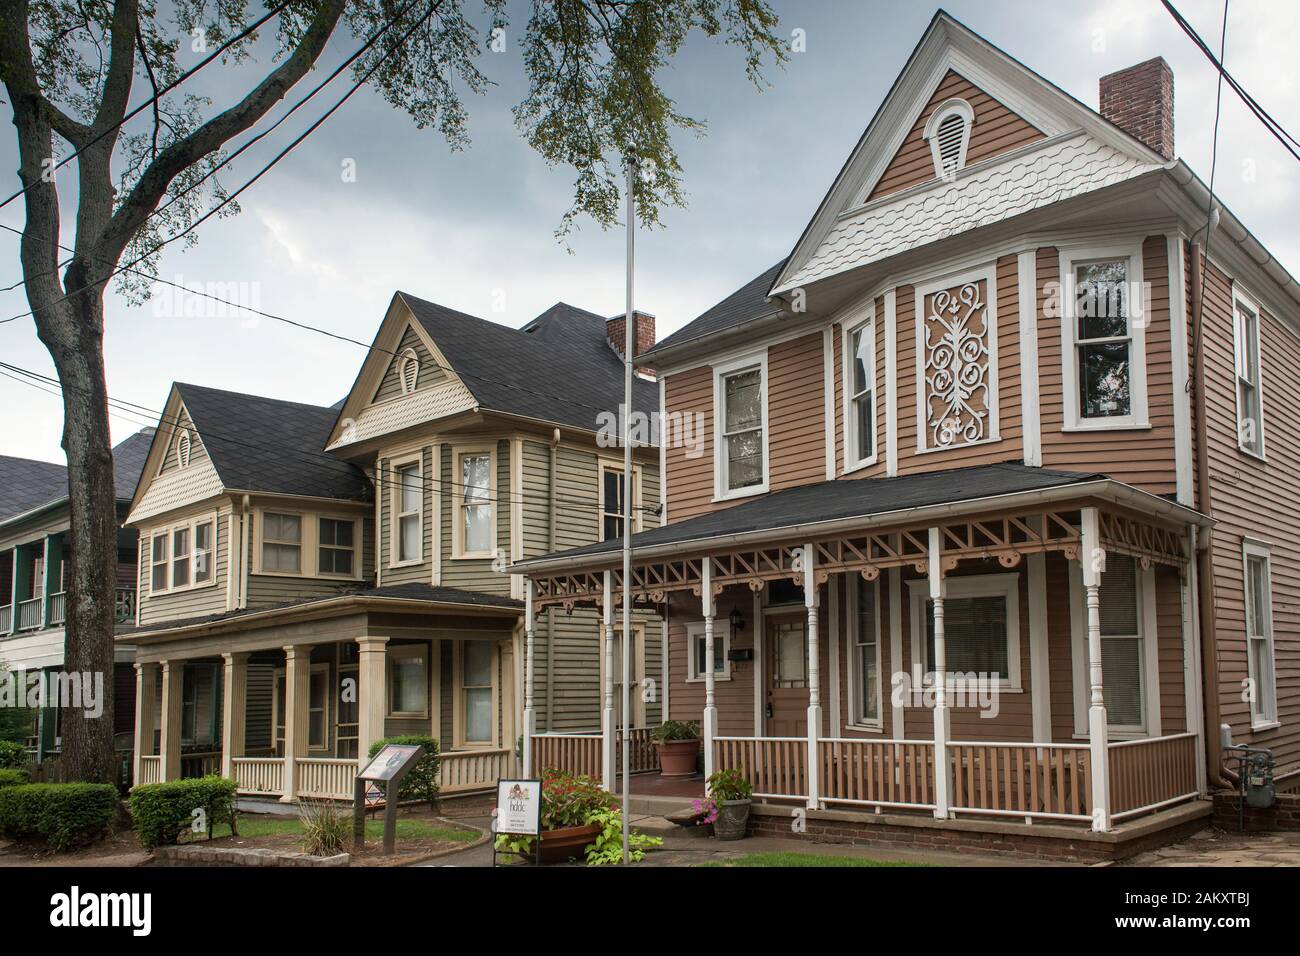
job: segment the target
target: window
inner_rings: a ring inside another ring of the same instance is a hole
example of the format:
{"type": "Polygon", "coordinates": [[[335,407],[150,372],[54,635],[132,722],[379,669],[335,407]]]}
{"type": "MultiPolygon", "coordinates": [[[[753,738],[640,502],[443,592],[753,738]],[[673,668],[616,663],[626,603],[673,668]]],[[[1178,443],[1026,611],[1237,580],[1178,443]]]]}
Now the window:
{"type": "Polygon", "coordinates": [[[1250,696],[1252,728],[1263,729],[1278,725],[1276,698],[1271,591],[1270,552],[1268,546],[1248,541],[1244,545],[1245,624],[1248,658],[1248,667],[1252,692],[1250,696]]]}
{"type": "Polygon", "coordinates": [[[329,709],[330,697],[329,664],[312,665],[309,682],[308,733],[308,745],[310,750],[323,751],[329,749],[329,709]]]}
{"type": "Polygon", "coordinates": [[[275,573],[301,573],[302,516],[269,512],[263,512],[263,535],[261,553],[261,571],[275,573]]]}
{"type": "MultiPolygon", "coordinates": [[[[602,466],[601,473],[600,502],[601,506],[601,540],[610,540],[621,539],[623,532],[624,493],[626,485],[621,468],[602,466]]],[[[640,488],[641,476],[639,468],[634,467],[633,472],[633,532],[639,531],[641,523],[636,509],[640,498],[640,488]]]]}
{"type": "Polygon", "coordinates": [[[875,443],[876,431],[874,392],[875,370],[875,339],[874,322],[868,321],[847,332],[845,392],[846,469],[872,463],[876,457],[875,443]]]}
{"type": "Polygon", "coordinates": [[[467,744],[490,744],[494,742],[493,671],[493,645],[491,641],[479,640],[468,640],[456,645],[459,652],[460,712],[462,716],[460,742],[467,744]]]}
{"type": "Polygon", "coordinates": [[[456,453],[458,484],[456,496],[458,514],[455,527],[454,556],[459,557],[490,557],[495,549],[495,521],[491,495],[494,484],[492,479],[495,455],[489,450],[475,450],[456,453]]]}
{"type": "Polygon", "coordinates": [[[338,673],[337,700],[337,756],[342,759],[354,758],[358,757],[359,723],[359,705],[357,695],[359,676],[359,668],[355,664],[351,666],[340,666],[338,673]]]}
{"type": "Polygon", "coordinates": [[[169,577],[168,572],[168,534],[164,533],[154,534],[151,540],[151,592],[161,592],[167,590],[169,577]]]}
{"type": "Polygon", "coordinates": [[[396,467],[397,483],[397,505],[395,544],[395,563],[418,562],[422,560],[422,529],[423,485],[420,462],[416,461],[396,467]]]}
{"type": "Polygon", "coordinates": [[[214,523],[210,521],[205,521],[194,525],[193,558],[193,580],[196,585],[211,582],[214,572],[212,560],[213,556],[213,535],[214,523]]]}
{"type": "Polygon", "coordinates": [[[1131,556],[1108,553],[1100,587],[1100,610],[1104,700],[1108,717],[1108,725],[1118,730],[1140,730],[1145,726],[1144,683],[1144,654],[1141,605],[1136,561],[1131,556]]]}
{"type": "Polygon", "coordinates": [[[879,581],[866,581],[858,574],[849,577],[850,598],[851,658],[851,687],[849,723],[857,725],[878,724],[881,720],[880,702],[881,698],[880,648],[879,635],[879,581]]]}
{"type": "Polygon", "coordinates": [[[1263,458],[1264,450],[1263,416],[1260,386],[1259,313],[1257,308],[1239,293],[1234,296],[1238,435],[1239,449],[1263,458]]]}
{"type": "Polygon", "coordinates": [[[173,587],[186,587],[190,582],[190,531],[188,527],[175,529],[172,533],[172,572],[171,583],[173,587]]]}
{"type": "Polygon", "coordinates": [[[1067,428],[1148,427],[1145,378],[1145,309],[1139,248],[1100,250],[1106,254],[1093,255],[1091,250],[1061,257],[1063,338],[1070,356],[1064,367],[1067,428]]]}
{"type": "MultiPolygon", "coordinates": [[[[1018,574],[1010,573],[966,576],[948,579],[944,608],[946,669],[949,676],[973,674],[997,680],[1002,690],[1020,690],[1019,587],[1018,574]]],[[[927,678],[933,680],[934,648],[933,603],[930,599],[928,581],[910,581],[913,660],[923,660],[927,678]]]]}
{"type": "Polygon", "coordinates": [[[773,686],[779,688],[807,688],[808,663],[807,633],[805,621],[799,619],[771,621],[768,627],[774,654],[773,667],[773,686]]]}
{"type": "Polygon", "coordinates": [[[429,650],[426,645],[400,645],[388,649],[389,672],[388,676],[389,698],[389,714],[394,715],[428,717],[428,694],[429,650]]]}
{"type": "MultiPolygon", "coordinates": [[[[688,623],[688,644],[690,648],[688,681],[704,681],[707,674],[707,652],[704,621],[688,623]]],[[[714,672],[715,680],[729,680],[731,676],[729,654],[731,647],[729,628],[726,617],[720,617],[715,620],[714,629],[714,672]]]]}
{"type": "Polygon", "coordinates": [[[183,745],[211,745],[217,742],[217,711],[219,695],[218,665],[186,664],[182,672],[181,737],[183,745]]]}
{"type": "Polygon", "coordinates": [[[965,166],[974,115],[973,110],[967,101],[954,97],[942,103],[934,110],[926,124],[924,136],[930,146],[936,177],[947,180],[953,179],[957,171],[965,166]]]}
{"type": "Polygon", "coordinates": [[[355,548],[354,543],[355,521],[323,517],[319,519],[318,573],[324,575],[352,576],[354,571],[355,548]]]}
{"type": "Polygon", "coordinates": [[[718,497],[764,492],[767,482],[767,467],[765,451],[766,412],[765,357],[756,363],[751,360],[740,367],[719,369],[715,385],[715,421],[720,423],[718,439],[715,444],[716,467],[715,488],[718,497]]]}

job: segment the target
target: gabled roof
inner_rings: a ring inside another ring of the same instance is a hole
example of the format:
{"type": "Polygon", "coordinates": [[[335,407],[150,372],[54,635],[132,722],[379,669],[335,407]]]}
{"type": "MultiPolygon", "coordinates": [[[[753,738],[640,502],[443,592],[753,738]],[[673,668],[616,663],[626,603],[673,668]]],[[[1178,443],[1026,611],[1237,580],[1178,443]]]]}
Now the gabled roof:
{"type": "Polygon", "coordinates": [[[177,382],[173,387],[189,415],[225,489],[289,495],[363,501],[371,498],[371,485],[363,471],[324,452],[325,443],[337,414],[328,408],[177,382]]]}
{"type": "MultiPolygon", "coordinates": [[[[397,292],[482,409],[593,431],[600,428],[599,414],[616,412],[623,400],[623,361],[607,342],[604,317],[560,302],[520,329],[507,327],[430,302],[405,292],[397,292]]],[[[633,409],[648,414],[658,409],[658,392],[656,384],[637,378],[633,384],[633,409]]]]}
{"type": "Polygon", "coordinates": [[[786,261],[782,259],[707,310],[694,320],[656,344],[654,348],[644,353],[643,360],[651,361],[660,350],[674,347],[778,311],[780,305],[769,301],[767,293],[786,261]]]}
{"type": "Polygon", "coordinates": [[[115,493],[118,501],[131,501],[149,453],[155,431],[154,427],[144,427],[113,448],[115,493]]]}

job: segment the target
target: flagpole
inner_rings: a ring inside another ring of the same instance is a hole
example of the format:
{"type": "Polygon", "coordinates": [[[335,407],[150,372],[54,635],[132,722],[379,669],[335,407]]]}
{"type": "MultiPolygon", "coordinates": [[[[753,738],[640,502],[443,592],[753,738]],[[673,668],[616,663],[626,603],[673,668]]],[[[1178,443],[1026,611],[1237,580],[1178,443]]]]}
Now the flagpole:
{"type": "Polygon", "coordinates": [[[621,755],[622,797],[622,847],[624,864],[630,863],[630,805],[630,745],[631,615],[632,609],[631,586],[633,491],[633,468],[631,438],[632,391],[634,370],[635,328],[634,299],[634,256],[635,214],[634,193],[635,159],[629,154],[625,162],[626,188],[626,296],[624,364],[624,394],[622,422],[622,438],[624,454],[623,529],[622,563],[623,567],[622,677],[621,686],[623,727],[621,755]]]}

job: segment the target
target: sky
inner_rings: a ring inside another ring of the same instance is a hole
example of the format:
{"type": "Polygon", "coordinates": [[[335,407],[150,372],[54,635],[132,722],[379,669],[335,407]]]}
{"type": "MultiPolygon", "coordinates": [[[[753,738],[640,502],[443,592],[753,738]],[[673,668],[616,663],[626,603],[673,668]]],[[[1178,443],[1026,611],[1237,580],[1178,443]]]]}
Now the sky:
{"type": "MultiPolygon", "coordinates": [[[[364,89],[240,198],[242,214],[204,223],[195,247],[164,252],[161,277],[369,342],[397,289],[517,328],[559,300],[609,316],[624,307],[624,233],[584,221],[565,246],[554,235],[572,195],[572,174],[549,166],[518,136],[510,110],[524,92],[516,37],[527,17],[520,9],[503,53],[484,53],[480,66],[497,85],[481,97],[468,96],[470,147],[454,153],[436,130],[417,130],[409,118],[364,89]]],[[[655,315],[660,338],[680,327],[789,252],[937,9],[927,3],[774,0],[783,38],[799,30],[807,48],[768,73],[761,91],[747,81],[738,52],[696,34],[661,78],[683,113],[708,122],[706,135],[678,134],[688,206],[664,212],[662,227],[637,236],[636,306],[655,315]]],[[[167,290],[152,301],[133,307],[113,292],[106,299],[105,357],[111,397],[161,410],[173,380],[326,405],[343,397],[357,373],[365,349],[167,290]]],[[[1205,180],[1209,177],[1216,73],[1157,0],[999,2],[951,0],[945,10],[1094,109],[1099,76],[1162,54],[1175,72],[1176,150],[1205,180]]],[[[1293,216],[1300,207],[1300,166],[1224,86],[1216,188],[1222,200],[1293,274],[1300,274],[1300,236],[1293,216]]],[[[1287,130],[1300,136],[1300,5],[1293,0],[1233,0],[1229,10],[1226,66],[1287,130]]],[[[63,462],[59,397],[0,376],[0,454],[63,462]]],[[[340,94],[326,91],[236,162],[226,184],[241,184],[340,94]]],[[[29,318],[0,324],[2,361],[52,375],[54,367],[29,318]]],[[[220,109],[255,83],[257,64],[206,70],[191,82],[220,109]]],[[[1185,17],[1216,50],[1224,5],[1213,0],[1176,0],[1185,17]]],[[[5,197],[19,188],[12,126],[0,122],[0,189],[5,197]]],[[[0,232],[0,287],[20,279],[16,236],[0,232]]],[[[0,294],[0,320],[29,310],[22,287],[0,294]]],[[[340,33],[310,83],[339,61],[355,42],[340,33]]],[[[113,441],[122,440],[146,422],[114,413],[113,441]]],[[[0,208],[0,223],[21,227],[21,201],[0,208]]],[[[59,182],[75,180],[70,166],[59,182]]]]}

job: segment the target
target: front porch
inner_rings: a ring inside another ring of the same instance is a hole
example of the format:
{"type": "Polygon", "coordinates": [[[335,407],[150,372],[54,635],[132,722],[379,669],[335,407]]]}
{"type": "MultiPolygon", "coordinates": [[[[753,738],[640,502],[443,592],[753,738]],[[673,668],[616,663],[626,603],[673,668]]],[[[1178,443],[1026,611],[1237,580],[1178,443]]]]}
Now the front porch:
{"type": "MultiPolygon", "coordinates": [[[[812,811],[946,821],[1000,821],[1004,825],[1114,831],[1141,817],[1175,819],[1163,812],[1205,794],[1197,648],[1189,557],[1199,515],[1102,478],[1085,488],[1009,495],[965,507],[949,502],[928,521],[920,508],[812,527],[797,539],[781,528],[752,533],[753,543],[722,545],[704,536],[657,544],[674,526],[646,533],[633,569],[632,594],[638,605],[654,605],[669,619],[668,715],[702,722],[704,772],[737,767],[751,781],[757,800],[812,811]]],[[[607,632],[616,630],[623,576],[610,557],[575,556],[561,572],[562,554],[530,563],[530,615],[543,606],[591,603],[606,610],[607,632]]],[[[605,754],[619,748],[615,729],[582,741],[529,736],[525,771],[555,766],[609,779],[605,754]]]]}

